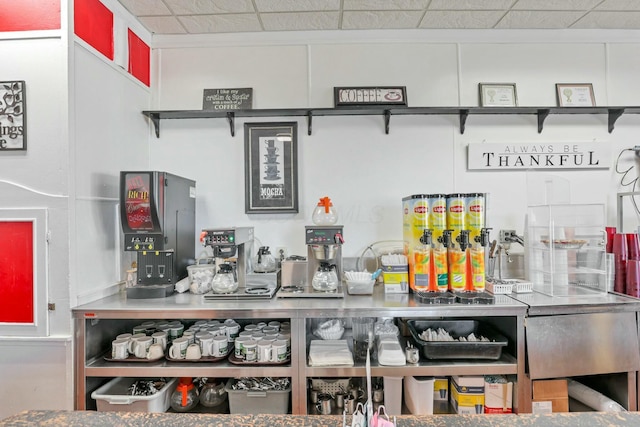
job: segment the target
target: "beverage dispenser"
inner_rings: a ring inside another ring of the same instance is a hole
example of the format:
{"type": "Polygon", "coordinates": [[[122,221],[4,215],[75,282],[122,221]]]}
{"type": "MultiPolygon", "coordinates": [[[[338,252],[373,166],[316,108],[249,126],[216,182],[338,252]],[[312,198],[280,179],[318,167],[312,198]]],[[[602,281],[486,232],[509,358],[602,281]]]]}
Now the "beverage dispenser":
{"type": "Polygon", "coordinates": [[[314,225],[305,227],[305,237],[308,250],[307,263],[307,283],[311,285],[315,291],[322,292],[336,292],[341,285],[342,275],[342,262],[343,226],[339,225],[314,225]]]}
{"type": "Polygon", "coordinates": [[[154,171],[121,171],[120,176],[120,202],[121,222],[124,234],[124,250],[137,252],[137,266],[138,272],[135,286],[127,288],[127,298],[157,298],[169,296],[173,293],[176,282],[187,276],[187,266],[195,257],[195,181],[164,172],[154,171]]]}

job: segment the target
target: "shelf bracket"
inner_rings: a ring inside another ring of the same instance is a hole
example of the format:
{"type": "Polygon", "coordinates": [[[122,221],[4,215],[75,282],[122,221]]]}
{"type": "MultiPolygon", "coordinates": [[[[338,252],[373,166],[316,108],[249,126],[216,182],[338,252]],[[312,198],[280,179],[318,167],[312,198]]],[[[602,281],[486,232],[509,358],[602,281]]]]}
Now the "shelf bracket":
{"type": "Polygon", "coordinates": [[[235,114],[232,112],[227,112],[227,119],[229,123],[231,136],[234,137],[235,135],[235,114]]]}
{"type": "Polygon", "coordinates": [[[155,114],[151,114],[149,117],[151,120],[154,126],[156,137],[159,138],[160,136],[160,122],[159,115],[155,114]]]}
{"type": "Polygon", "coordinates": [[[389,129],[391,113],[390,110],[384,110],[384,114],[385,130],[385,134],[389,134],[389,129]]]}
{"type": "Polygon", "coordinates": [[[615,123],[620,116],[624,113],[624,109],[609,109],[608,112],[608,133],[612,133],[615,123]]]}
{"type": "Polygon", "coordinates": [[[469,114],[469,110],[467,109],[461,109],[459,112],[460,129],[460,133],[464,135],[466,123],[469,114]]]}
{"type": "Polygon", "coordinates": [[[308,134],[310,137],[312,134],[312,112],[310,109],[307,113],[307,116],[308,134]]]}
{"type": "Polygon", "coordinates": [[[551,111],[548,109],[540,109],[538,110],[537,111],[538,133],[541,133],[543,129],[543,125],[545,120],[551,111]]]}

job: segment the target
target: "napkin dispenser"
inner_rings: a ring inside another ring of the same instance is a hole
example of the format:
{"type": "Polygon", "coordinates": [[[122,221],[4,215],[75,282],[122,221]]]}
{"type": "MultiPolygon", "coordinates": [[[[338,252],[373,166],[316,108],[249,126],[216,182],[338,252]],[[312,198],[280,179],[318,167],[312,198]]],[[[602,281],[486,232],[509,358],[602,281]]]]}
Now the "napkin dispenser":
{"type": "Polygon", "coordinates": [[[296,256],[291,256],[281,262],[281,286],[296,286],[305,285],[307,280],[307,262],[306,257],[296,256]]]}

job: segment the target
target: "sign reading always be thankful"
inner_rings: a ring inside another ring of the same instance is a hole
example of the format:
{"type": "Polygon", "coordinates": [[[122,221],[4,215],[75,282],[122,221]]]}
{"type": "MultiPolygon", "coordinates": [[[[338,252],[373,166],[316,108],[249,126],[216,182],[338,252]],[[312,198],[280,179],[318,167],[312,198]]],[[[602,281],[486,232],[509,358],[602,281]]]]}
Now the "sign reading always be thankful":
{"type": "Polygon", "coordinates": [[[610,168],[611,153],[609,144],[604,143],[583,142],[579,143],[482,143],[468,144],[468,170],[510,170],[519,169],[523,170],[532,169],[606,169],[610,168]]]}
{"type": "Polygon", "coordinates": [[[8,82],[0,82],[0,150],[26,150],[26,122],[25,99],[25,81],[10,81],[8,82]]]}

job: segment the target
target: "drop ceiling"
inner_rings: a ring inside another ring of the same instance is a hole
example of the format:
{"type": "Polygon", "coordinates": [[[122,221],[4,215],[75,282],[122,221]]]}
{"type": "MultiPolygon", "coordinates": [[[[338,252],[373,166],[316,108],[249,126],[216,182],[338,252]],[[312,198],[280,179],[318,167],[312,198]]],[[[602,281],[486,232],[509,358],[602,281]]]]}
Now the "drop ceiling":
{"type": "Polygon", "coordinates": [[[152,33],[160,35],[187,34],[254,33],[259,32],[400,29],[588,29],[640,30],[640,0],[117,0],[128,10],[152,33]]]}

